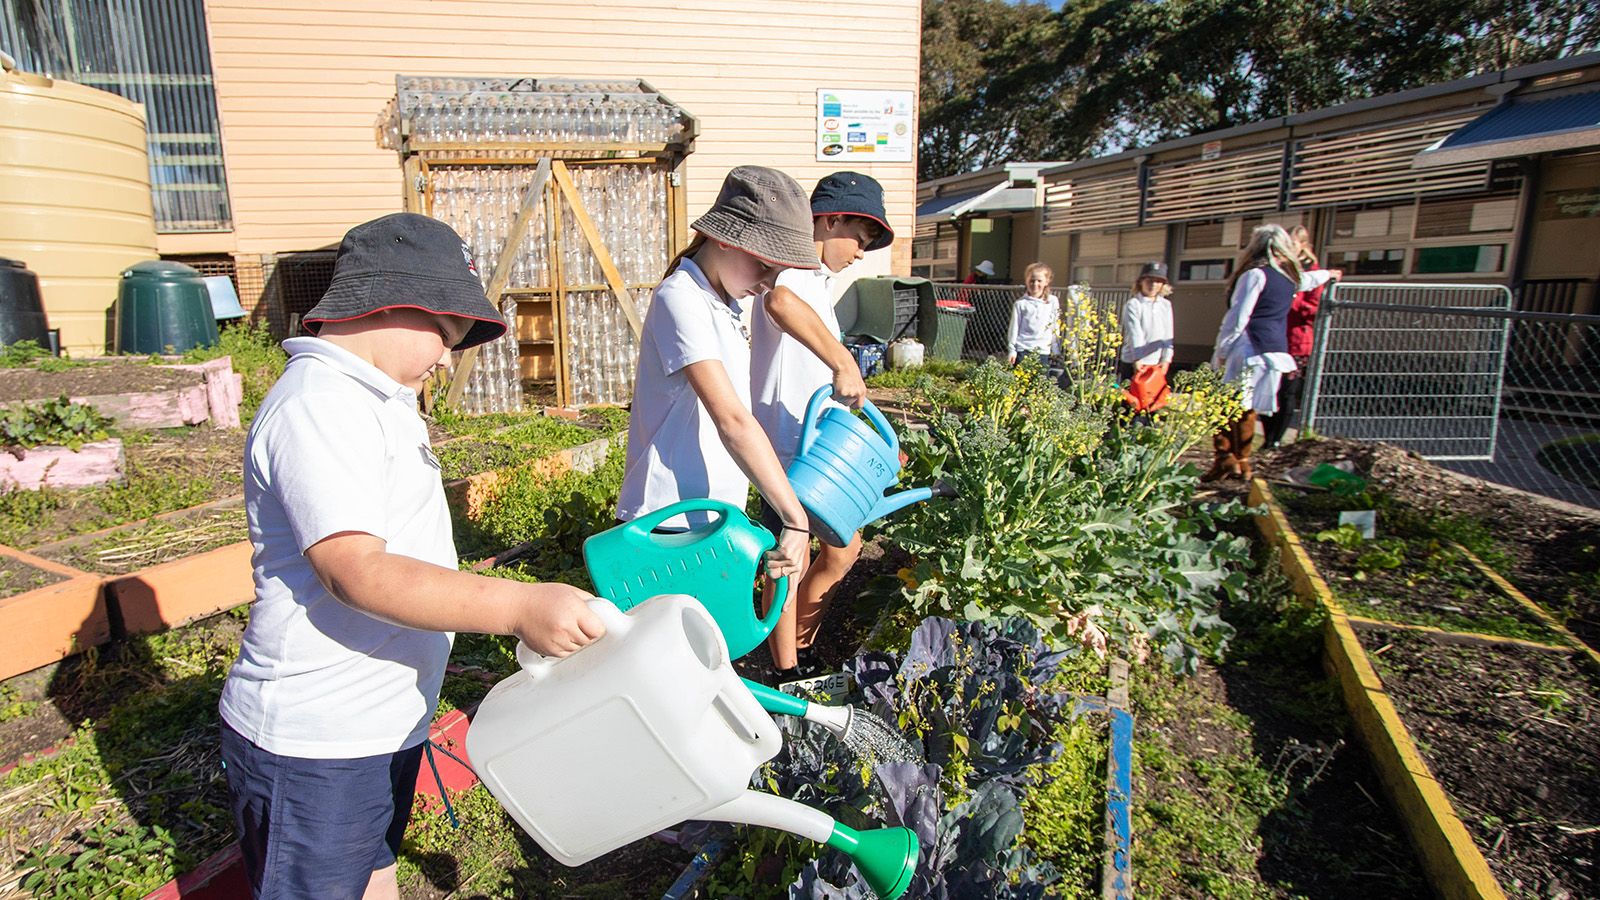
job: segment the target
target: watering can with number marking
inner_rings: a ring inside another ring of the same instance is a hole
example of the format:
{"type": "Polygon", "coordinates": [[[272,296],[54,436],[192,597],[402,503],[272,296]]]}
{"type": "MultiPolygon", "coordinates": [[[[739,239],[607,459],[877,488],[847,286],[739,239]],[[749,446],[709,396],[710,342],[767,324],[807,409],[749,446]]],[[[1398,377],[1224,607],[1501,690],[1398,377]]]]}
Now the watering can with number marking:
{"type": "Polygon", "coordinates": [[[796,456],[786,472],[791,485],[810,517],[811,531],[830,545],[843,548],[864,525],[934,496],[954,496],[954,490],[941,481],[936,486],[905,490],[885,497],[885,491],[895,484],[901,467],[898,438],[887,420],[869,400],[861,407],[866,421],[837,405],[824,411],[821,406],[833,391],[827,384],[813,393],[802,420],[802,432],[796,456]]]}
{"type": "Polygon", "coordinates": [[[761,644],[777,624],[788,596],[788,577],[777,579],[773,604],[765,619],[755,615],[752,591],[764,553],[777,543],[770,532],[749,520],[742,510],[726,502],[710,499],[683,500],[590,537],[583,544],[583,556],[597,595],[606,598],[625,612],[650,597],[662,594],[687,594],[699,600],[717,623],[733,658],[739,658],[761,644]],[[688,513],[706,513],[709,521],[680,532],[662,533],[654,530],[663,523],[688,513]]]}

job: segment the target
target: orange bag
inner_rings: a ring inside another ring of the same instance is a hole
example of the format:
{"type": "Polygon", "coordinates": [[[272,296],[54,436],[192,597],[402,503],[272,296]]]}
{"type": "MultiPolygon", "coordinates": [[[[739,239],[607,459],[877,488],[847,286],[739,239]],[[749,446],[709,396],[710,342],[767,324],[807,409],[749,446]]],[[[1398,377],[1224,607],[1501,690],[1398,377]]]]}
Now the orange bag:
{"type": "Polygon", "coordinates": [[[1166,405],[1170,399],[1170,389],[1167,382],[1168,364],[1139,366],[1124,391],[1124,399],[1136,412],[1145,413],[1157,411],[1166,405]]]}

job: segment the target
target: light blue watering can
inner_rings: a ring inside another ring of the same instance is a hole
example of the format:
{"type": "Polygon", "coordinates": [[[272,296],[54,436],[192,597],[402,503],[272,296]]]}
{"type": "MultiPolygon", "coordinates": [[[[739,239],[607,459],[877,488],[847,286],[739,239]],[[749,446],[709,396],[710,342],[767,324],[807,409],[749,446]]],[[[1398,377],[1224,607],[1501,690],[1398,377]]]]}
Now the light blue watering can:
{"type": "Polygon", "coordinates": [[[900,469],[898,438],[889,423],[869,400],[862,407],[867,423],[843,408],[821,409],[824,400],[831,396],[832,386],[824,385],[812,395],[804,415],[798,452],[786,472],[792,487],[810,516],[812,532],[831,546],[844,547],[864,525],[934,496],[954,496],[954,490],[942,482],[931,487],[908,489],[886,497],[884,492],[896,482],[900,469]]]}

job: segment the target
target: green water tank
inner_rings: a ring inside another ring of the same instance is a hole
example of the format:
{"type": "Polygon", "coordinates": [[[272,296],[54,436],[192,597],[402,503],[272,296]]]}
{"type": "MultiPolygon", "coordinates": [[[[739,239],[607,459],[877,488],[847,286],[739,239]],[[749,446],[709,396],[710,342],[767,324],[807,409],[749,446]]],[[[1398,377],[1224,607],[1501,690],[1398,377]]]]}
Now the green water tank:
{"type": "Polygon", "coordinates": [[[115,312],[116,352],[129,354],[180,353],[195,347],[214,345],[219,339],[207,286],[202,275],[193,268],[176,262],[153,260],[135,264],[122,272],[115,312]]]}

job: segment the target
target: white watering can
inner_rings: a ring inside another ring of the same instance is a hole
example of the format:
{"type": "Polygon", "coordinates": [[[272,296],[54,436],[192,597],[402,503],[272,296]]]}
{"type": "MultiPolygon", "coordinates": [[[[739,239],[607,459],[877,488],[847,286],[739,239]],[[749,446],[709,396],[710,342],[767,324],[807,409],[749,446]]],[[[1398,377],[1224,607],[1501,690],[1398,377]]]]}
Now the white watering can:
{"type": "Polygon", "coordinates": [[[498,683],[481,703],[466,736],[467,752],[480,779],[508,812],[551,856],[567,866],[578,866],[640,838],[690,819],[740,822],[783,829],[825,843],[852,856],[861,874],[887,900],[903,894],[915,871],[919,844],[910,829],[890,828],[855,831],[819,811],[790,800],[748,789],[753,772],[781,749],[780,730],[734,672],[721,631],[702,603],[686,595],[659,595],[623,612],[602,598],[590,602],[608,632],[585,649],[561,659],[542,657],[519,644],[516,655],[524,668],[498,683]]]}

